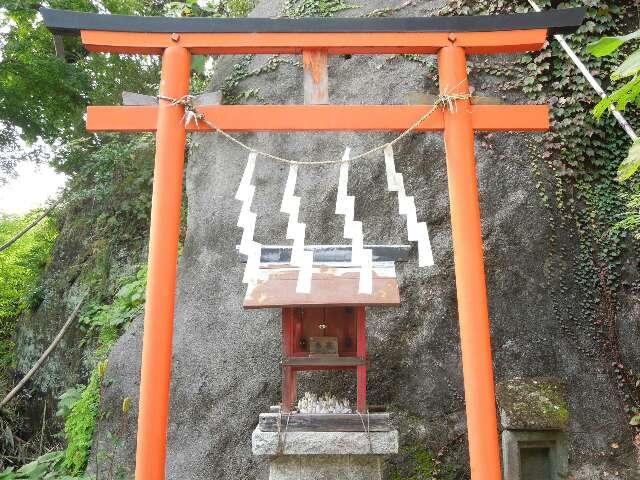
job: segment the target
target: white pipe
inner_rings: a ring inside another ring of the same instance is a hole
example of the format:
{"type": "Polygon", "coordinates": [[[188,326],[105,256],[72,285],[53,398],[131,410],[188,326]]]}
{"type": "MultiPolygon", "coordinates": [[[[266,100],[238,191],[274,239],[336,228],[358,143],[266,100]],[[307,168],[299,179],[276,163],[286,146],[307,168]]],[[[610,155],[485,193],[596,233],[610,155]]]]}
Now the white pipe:
{"type": "MultiPolygon", "coordinates": [[[[559,34],[555,34],[554,37],[565,51],[596,92],[603,98],[607,97],[606,93],[599,83],[576,54],[566,41],[563,35],[559,34]]],[[[609,108],[613,115],[634,143],[638,138],[638,137],[634,130],[624,117],[621,112],[616,109],[612,104],[609,108]]],[[[541,11],[540,7],[536,4],[534,0],[527,0],[533,9],[537,12],[541,11]]]]}

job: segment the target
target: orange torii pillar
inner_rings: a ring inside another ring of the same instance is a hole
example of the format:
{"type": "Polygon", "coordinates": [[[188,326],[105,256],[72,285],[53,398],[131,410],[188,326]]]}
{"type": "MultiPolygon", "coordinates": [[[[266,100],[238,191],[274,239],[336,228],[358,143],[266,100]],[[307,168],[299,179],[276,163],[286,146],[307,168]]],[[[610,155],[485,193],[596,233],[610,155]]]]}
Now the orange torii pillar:
{"type": "MultiPolygon", "coordinates": [[[[497,417],[495,411],[495,391],[490,336],[490,328],[485,278],[479,197],[474,146],[474,133],[469,100],[458,100],[453,110],[445,110],[444,131],[456,283],[457,292],[462,360],[472,478],[497,480],[501,477],[497,417]],[[471,442],[472,433],[480,441],[471,442]]],[[[464,49],[453,45],[441,49],[438,56],[440,93],[469,93],[466,56],[464,49]],[[454,88],[447,92],[446,88],[454,88]]]]}
{"type": "MultiPolygon", "coordinates": [[[[161,96],[176,99],[188,94],[191,54],[297,54],[321,51],[330,54],[438,54],[440,93],[468,93],[466,55],[521,52],[541,49],[550,33],[571,33],[583,22],[583,8],[503,16],[470,17],[343,19],[205,19],[169,19],[88,14],[41,9],[46,25],[56,34],[80,34],[86,49],[93,52],[128,53],[162,55],[161,96]]],[[[471,473],[472,480],[501,480],[493,372],[474,143],[474,131],[545,131],[549,126],[547,105],[474,105],[468,100],[457,100],[455,109],[442,109],[425,120],[415,131],[444,131],[445,140],[466,405],[471,473]]],[[[88,107],[87,129],[93,131],[156,132],[156,151],[141,380],[136,465],[136,480],[165,480],[165,470],[177,254],[186,132],[212,131],[204,122],[183,124],[184,106],[161,99],[159,105],[105,107],[88,107]]],[[[403,131],[430,109],[431,105],[216,105],[198,107],[198,111],[222,130],[233,131],[403,131]]]]}
{"type": "MultiPolygon", "coordinates": [[[[136,479],[164,479],[172,358],[173,324],[181,211],[183,170],[186,140],[186,130],[183,125],[183,107],[161,100],[157,110],[156,152],[154,171],[145,310],[137,442],[136,479]]],[[[189,50],[176,46],[163,51],[160,87],[160,95],[172,98],[180,98],[189,93],[191,58],[189,50]]]]}

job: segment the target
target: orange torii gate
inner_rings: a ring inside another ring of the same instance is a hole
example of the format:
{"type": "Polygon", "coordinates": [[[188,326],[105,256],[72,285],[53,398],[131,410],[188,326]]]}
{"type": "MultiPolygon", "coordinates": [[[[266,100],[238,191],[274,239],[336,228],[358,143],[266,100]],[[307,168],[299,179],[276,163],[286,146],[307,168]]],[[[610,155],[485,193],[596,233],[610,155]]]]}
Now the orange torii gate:
{"type": "MultiPolygon", "coordinates": [[[[183,125],[184,105],[169,101],[189,94],[191,54],[303,54],[306,68],[326,68],[326,56],[340,54],[438,54],[440,93],[468,95],[467,56],[541,50],[550,34],[572,32],[582,23],[584,9],[572,9],[513,15],[457,17],[290,19],[231,19],[136,17],[91,14],[45,9],[40,10],[48,28],[56,35],[78,35],[89,52],[128,53],[162,55],[162,66],[159,106],[90,106],[87,111],[87,130],[92,131],[156,132],[156,150],[140,394],[136,480],[164,480],[177,260],[184,156],[186,133],[212,131],[211,125],[193,122],[183,125]]],[[[497,480],[501,477],[493,373],[474,144],[474,131],[546,131],[549,126],[547,105],[475,105],[463,96],[454,109],[440,109],[424,121],[416,131],[444,131],[447,165],[471,470],[473,480],[497,480]]],[[[427,105],[218,105],[198,107],[198,111],[223,131],[403,131],[433,106],[427,105]]]]}

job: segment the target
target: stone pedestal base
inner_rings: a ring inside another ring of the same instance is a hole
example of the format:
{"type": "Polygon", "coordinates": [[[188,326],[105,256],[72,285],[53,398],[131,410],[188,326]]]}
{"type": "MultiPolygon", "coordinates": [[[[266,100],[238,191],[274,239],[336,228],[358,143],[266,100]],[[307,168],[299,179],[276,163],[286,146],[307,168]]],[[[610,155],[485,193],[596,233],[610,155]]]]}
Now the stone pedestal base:
{"type": "Polygon", "coordinates": [[[374,432],[262,432],[259,427],[254,430],[252,437],[253,454],[271,457],[269,480],[381,480],[382,476],[381,468],[383,455],[398,453],[398,431],[374,432]]]}
{"type": "Polygon", "coordinates": [[[380,455],[286,455],[270,459],[269,480],[381,480],[382,476],[381,466],[382,462],[380,455]]]}

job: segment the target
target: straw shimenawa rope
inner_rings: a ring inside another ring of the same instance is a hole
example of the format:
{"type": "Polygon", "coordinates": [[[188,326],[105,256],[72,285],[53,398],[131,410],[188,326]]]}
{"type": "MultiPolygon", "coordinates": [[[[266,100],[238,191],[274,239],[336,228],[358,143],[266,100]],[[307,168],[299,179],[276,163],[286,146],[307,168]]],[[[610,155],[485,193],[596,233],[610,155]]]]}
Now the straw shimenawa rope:
{"type": "Polygon", "coordinates": [[[293,160],[256,149],[246,144],[237,138],[218,127],[201,112],[193,102],[194,96],[188,95],[178,98],[163,96],[158,96],[159,100],[169,101],[173,105],[182,105],[185,109],[185,114],[183,118],[185,125],[193,121],[197,124],[201,122],[233,143],[246,150],[255,153],[260,156],[282,163],[293,165],[327,165],[354,162],[382,150],[388,146],[392,146],[418,128],[424,121],[441,108],[447,108],[451,111],[455,111],[457,107],[457,101],[469,100],[472,94],[444,93],[439,95],[434,105],[411,125],[399,135],[390,141],[372,148],[348,159],[311,161],[293,160]]]}

